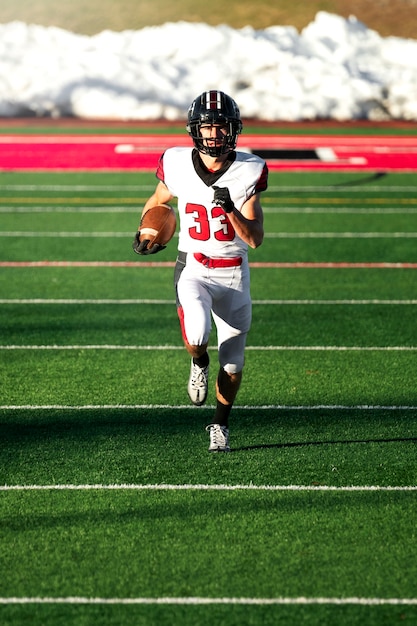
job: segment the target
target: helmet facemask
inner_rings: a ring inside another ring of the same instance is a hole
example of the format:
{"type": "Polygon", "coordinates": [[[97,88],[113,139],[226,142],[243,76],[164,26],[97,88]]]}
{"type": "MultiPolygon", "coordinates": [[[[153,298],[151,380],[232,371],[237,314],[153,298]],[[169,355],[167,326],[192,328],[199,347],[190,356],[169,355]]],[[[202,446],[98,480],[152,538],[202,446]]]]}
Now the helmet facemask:
{"type": "Polygon", "coordinates": [[[216,91],[210,91],[203,94],[193,101],[188,113],[188,119],[187,130],[190,135],[197,150],[212,157],[217,157],[227,153],[235,149],[238,135],[241,133],[242,127],[239,110],[234,100],[222,92],[216,91]],[[214,125],[221,126],[226,128],[226,132],[223,136],[216,135],[216,140],[213,144],[213,137],[208,138],[202,137],[201,128],[203,125],[214,125]]]}

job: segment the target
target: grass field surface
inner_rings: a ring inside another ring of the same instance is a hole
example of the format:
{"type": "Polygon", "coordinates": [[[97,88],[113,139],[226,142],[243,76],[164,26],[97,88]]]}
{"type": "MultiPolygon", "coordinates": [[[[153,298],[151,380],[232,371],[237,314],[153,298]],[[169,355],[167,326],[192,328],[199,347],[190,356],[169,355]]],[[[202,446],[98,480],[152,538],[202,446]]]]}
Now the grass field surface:
{"type": "MultiPolygon", "coordinates": [[[[2,388],[0,411],[0,621],[2,625],[227,625],[373,625],[414,624],[417,620],[416,463],[417,417],[415,312],[417,303],[417,177],[416,173],[273,172],[264,199],[266,237],[263,246],[249,254],[252,267],[253,325],[249,336],[243,383],[231,419],[231,455],[210,455],[205,427],[212,417],[215,399],[212,379],[207,407],[190,407],[186,390],[189,367],[175,311],[173,281],[176,241],[151,261],[134,256],[131,245],[142,205],[156,182],[152,172],[0,173],[0,360],[2,388]]],[[[210,351],[214,373],[217,353],[213,334],[210,351]]]]}

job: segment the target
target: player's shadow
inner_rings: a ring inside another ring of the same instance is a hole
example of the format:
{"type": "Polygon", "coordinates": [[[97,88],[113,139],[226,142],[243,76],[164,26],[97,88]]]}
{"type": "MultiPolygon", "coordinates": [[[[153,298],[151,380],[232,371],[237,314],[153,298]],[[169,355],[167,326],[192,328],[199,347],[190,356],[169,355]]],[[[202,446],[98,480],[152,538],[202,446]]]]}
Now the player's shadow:
{"type": "MultiPolygon", "coordinates": [[[[339,183],[336,183],[325,186],[329,189],[336,189],[343,190],[343,188],[348,188],[360,186],[379,181],[387,176],[387,172],[376,172],[369,175],[364,176],[359,174],[359,177],[352,180],[343,181],[339,183]]],[[[308,188],[304,189],[304,191],[302,187],[296,190],[298,195],[306,194],[310,194],[311,190],[308,188]]],[[[287,191],[283,192],[278,192],[278,196],[287,194],[287,191]]]]}
{"type": "Polygon", "coordinates": [[[277,449],[294,448],[298,447],[311,446],[338,445],[358,444],[381,443],[412,442],[417,443],[417,437],[410,437],[408,438],[402,437],[396,438],[379,438],[334,440],[295,442],[289,442],[251,445],[247,446],[235,447],[231,451],[235,453],[254,450],[277,449]]]}
{"type": "Polygon", "coordinates": [[[351,180],[349,181],[345,181],[341,183],[337,183],[333,185],[330,185],[330,187],[338,188],[343,187],[349,187],[361,185],[371,183],[369,182],[374,182],[383,178],[387,176],[387,172],[377,172],[365,177],[361,177],[358,179],[351,180]]]}

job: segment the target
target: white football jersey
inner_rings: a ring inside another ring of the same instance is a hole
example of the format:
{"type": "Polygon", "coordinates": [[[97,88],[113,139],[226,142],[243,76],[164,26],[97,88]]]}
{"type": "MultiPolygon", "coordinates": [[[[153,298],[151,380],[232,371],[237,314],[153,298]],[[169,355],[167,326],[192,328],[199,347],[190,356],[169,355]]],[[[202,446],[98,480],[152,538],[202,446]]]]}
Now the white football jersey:
{"type": "Polygon", "coordinates": [[[167,187],[173,196],[178,197],[178,211],[180,219],[180,228],[178,249],[184,252],[200,252],[210,257],[225,257],[246,256],[248,246],[235,232],[225,212],[213,202],[214,191],[212,185],[228,188],[236,209],[240,210],[246,201],[257,192],[264,191],[267,187],[268,170],[265,161],[258,156],[243,152],[233,151],[221,172],[209,172],[203,166],[196,148],[168,148],[161,157],[157,171],[157,176],[167,187]]]}

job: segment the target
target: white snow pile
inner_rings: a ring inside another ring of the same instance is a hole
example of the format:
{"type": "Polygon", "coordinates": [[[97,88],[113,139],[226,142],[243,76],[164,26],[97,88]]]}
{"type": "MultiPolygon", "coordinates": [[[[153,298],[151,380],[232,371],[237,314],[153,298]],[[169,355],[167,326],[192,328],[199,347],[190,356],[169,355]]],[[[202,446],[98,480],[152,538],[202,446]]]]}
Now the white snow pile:
{"type": "Polygon", "coordinates": [[[73,116],[90,119],[146,120],[166,119],[171,121],[184,119],[189,105],[196,96],[208,89],[221,89],[236,99],[243,117],[269,121],[281,120],[288,121],[322,119],[417,120],[417,41],[391,37],[384,38],[353,17],[346,18],[320,11],[314,21],[299,33],[294,27],[272,26],[261,31],[248,26],[238,30],[224,25],[213,27],[203,23],[180,22],[122,32],[104,31],[93,36],[78,35],[61,29],[15,22],[0,25],[0,116],[73,116]]]}

